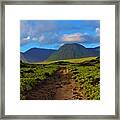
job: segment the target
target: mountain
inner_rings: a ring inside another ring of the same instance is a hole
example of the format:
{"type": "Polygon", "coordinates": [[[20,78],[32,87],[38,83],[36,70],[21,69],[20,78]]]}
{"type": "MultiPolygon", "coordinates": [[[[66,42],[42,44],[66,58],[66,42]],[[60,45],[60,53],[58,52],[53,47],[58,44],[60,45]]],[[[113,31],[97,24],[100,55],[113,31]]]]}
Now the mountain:
{"type": "Polygon", "coordinates": [[[87,57],[100,56],[100,47],[92,48],[85,48],[85,47],[81,45],[76,43],[71,43],[73,44],[65,44],[62,46],[57,50],[50,49],[36,48],[32,48],[27,51],[23,53],[24,52],[20,52],[20,60],[24,61],[25,62],[40,62],[46,60],[58,60],[71,59],[78,58],[87,57]]]}
{"type": "Polygon", "coordinates": [[[89,50],[94,50],[100,52],[100,46],[93,48],[86,48],[89,50]]]}
{"type": "Polygon", "coordinates": [[[93,49],[97,50],[96,51],[100,52],[100,46],[93,49]]]}
{"type": "Polygon", "coordinates": [[[20,60],[26,62],[28,61],[25,59],[24,53],[20,52],[20,60]]]}
{"type": "Polygon", "coordinates": [[[27,62],[40,62],[45,60],[52,54],[57,50],[48,49],[36,48],[32,48],[27,51],[23,53],[21,51],[20,56],[21,58],[20,59],[27,62]]]}
{"type": "Polygon", "coordinates": [[[47,60],[58,60],[71,59],[78,58],[87,57],[96,56],[100,56],[100,49],[99,51],[100,47],[92,48],[86,48],[83,46],[79,44],[75,43],[71,44],[65,44],[58,49],[59,50],[54,53],[49,57],[48,58],[47,60]]]}

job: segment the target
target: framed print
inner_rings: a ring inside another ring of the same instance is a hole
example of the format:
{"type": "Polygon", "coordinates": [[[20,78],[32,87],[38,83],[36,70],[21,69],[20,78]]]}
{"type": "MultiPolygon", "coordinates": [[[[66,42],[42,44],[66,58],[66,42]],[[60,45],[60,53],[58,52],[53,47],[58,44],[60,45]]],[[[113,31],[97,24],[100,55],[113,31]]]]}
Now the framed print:
{"type": "Polygon", "coordinates": [[[78,1],[30,1],[2,2],[2,9],[1,18],[2,22],[1,27],[1,54],[1,95],[1,118],[6,119],[66,119],[119,119],[119,96],[118,91],[119,87],[118,66],[119,30],[119,1],[78,1]]]}

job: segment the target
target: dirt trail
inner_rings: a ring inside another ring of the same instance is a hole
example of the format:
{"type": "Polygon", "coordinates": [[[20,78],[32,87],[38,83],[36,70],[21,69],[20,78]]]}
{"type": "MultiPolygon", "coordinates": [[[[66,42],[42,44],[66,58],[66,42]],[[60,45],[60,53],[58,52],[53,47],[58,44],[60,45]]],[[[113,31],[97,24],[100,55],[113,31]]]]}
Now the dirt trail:
{"type": "Polygon", "coordinates": [[[75,80],[71,79],[71,75],[68,70],[69,69],[63,68],[60,69],[60,70],[56,72],[54,76],[49,78],[49,79],[42,81],[30,91],[25,94],[27,100],[69,100],[78,99],[82,99],[82,97],[79,93],[78,91],[79,91],[76,85],[75,80]]]}

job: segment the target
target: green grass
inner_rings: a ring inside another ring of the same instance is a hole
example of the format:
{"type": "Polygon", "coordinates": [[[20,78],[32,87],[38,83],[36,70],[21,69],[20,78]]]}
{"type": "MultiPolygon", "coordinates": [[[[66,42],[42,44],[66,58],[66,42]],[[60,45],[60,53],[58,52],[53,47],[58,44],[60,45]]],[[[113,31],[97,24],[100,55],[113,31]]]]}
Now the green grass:
{"type": "Polygon", "coordinates": [[[80,63],[85,61],[89,61],[97,58],[95,57],[88,57],[86,58],[74,59],[63,60],[66,62],[75,63],[80,63]]]}
{"type": "Polygon", "coordinates": [[[89,61],[97,58],[95,57],[88,57],[86,58],[71,59],[61,60],[53,61],[46,61],[34,63],[35,64],[49,64],[61,61],[65,62],[76,63],[80,63],[85,61],[89,61]]]}
{"type": "Polygon", "coordinates": [[[29,91],[30,90],[41,81],[46,79],[54,74],[56,70],[57,71],[59,68],[59,66],[57,65],[47,65],[31,64],[21,62],[20,65],[21,69],[20,67],[20,89],[21,97],[23,97],[23,93],[26,91],[29,91]]]}
{"type": "Polygon", "coordinates": [[[46,61],[38,63],[32,64],[25,63],[21,62],[20,65],[20,87],[21,99],[24,99],[24,92],[31,90],[34,87],[41,81],[53,76],[54,76],[55,73],[59,68],[64,66],[67,70],[68,69],[72,76],[72,79],[75,80],[76,83],[79,89],[84,95],[86,99],[95,100],[99,100],[100,98],[100,59],[96,57],[87,57],[89,58],[73,59],[64,60],[54,61],[46,61]]]}
{"type": "Polygon", "coordinates": [[[85,98],[92,100],[94,99],[95,100],[99,100],[100,98],[100,64],[98,63],[96,64],[95,64],[92,66],[87,66],[83,65],[85,66],[75,65],[68,65],[69,72],[70,70],[72,74],[72,77],[76,82],[79,89],[81,91],[84,93],[85,98]]]}

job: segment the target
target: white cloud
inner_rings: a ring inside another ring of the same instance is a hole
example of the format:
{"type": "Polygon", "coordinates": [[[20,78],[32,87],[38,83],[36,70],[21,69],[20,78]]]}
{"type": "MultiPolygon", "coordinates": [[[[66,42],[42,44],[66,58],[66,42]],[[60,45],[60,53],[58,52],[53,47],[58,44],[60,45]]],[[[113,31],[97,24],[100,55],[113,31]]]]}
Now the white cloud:
{"type": "Polygon", "coordinates": [[[42,34],[39,38],[39,41],[43,41],[45,38],[44,34],[43,36],[42,34]]]}
{"type": "Polygon", "coordinates": [[[35,37],[32,38],[33,41],[37,41],[38,39],[35,37]]]}
{"type": "Polygon", "coordinates": [[[23,38],[22,37],[20,44],[22,45],[30,42],[31,38],[32,37],[28,36],[23,38]]]}
{"type": "Polygon", "coordinates": [[[84,33],[83,35],[90,35],[88,33],[84,33]]]}
{"type": "Polygon", "coordinates": [[[62,36],[62,40],[66,42],[74,42],[81,41],[82,40],[82,36],[81,38],[82,34],[80,33],[75,33],[71,34],[65,34],[62,36]]]}
{"type": "Polygon", "coordinates": [[[25,37],[27,38],[23,38],[23,42],[24,41],[30,40],[30,36],[25,37]]]}
{"type": "Polygon", "coordinates": [[[96,28],[96,35],[99,36],[100,34],[100,28],[96,28]]]}

